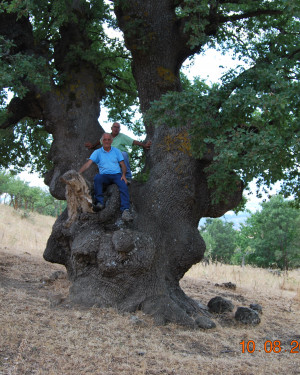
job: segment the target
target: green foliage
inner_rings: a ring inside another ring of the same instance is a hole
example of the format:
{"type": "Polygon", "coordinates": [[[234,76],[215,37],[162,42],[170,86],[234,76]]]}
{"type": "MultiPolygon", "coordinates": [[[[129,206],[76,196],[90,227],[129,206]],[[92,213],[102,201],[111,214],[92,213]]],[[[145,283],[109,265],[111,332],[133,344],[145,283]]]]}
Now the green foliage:
{"type": "MultiPolygon", "coordinates": [[[[258,188],[264,185],[270,186],[277,181],[282,181],[282,192],[285,196],[292,195],[300,202],[299,154],[299,110],[300,106],[299,67],[300,6],[298,0],[225,1],[219,2],[204,0],[174,1],[176,21],[184,28],[192,54],[210,47],[232,52],[241,62],[240,66],[224,75],[221,84],[210,87],[198,78],[192,84],[182,77],[184,91],[180,93],[167,93],[159,102],[154,102],[146,120],[158,125],[167,123],[171,126],[189,125],[193,153],[195,157],[213,159],[207,168],[209,186],[214,192],[213,203],[225,199],[223,191],[235,190],[240,178],[246,188],[253,178],[257,179],[258,188]]],[[[118,37],[109,37],[107,30],[116,28],[116,21],[111,14],[112,5],[118,5],[118,0],[110,6],[105,0],[74,1],[68,0],[12,0],[0,2],[0,15],[18,16],[18,20],[24,20],[29,28],[24,28],[24,50],[4,33],[0,38],[0,125],[8,118],[5,110],[8,89],[22,99],[33,85],[41,94],[57,85],[63,85],[67,82],[69,70],[78,68],[83,61],[98,71],[103,80],[106,91],[102,104],[109,108],[109,119],[120,122],[137,132],[144,131],[140,121],[131,122],[137,112],[137,91],[131,70],[131,56],[118,37]],[[69,39],[63,39],[67,28],[70,32],[69,39]]],[[[9,156],[15,162],[16,168],[21,168],[31,159],[35,164],[33,169],[43,171],[48,168],[45,157],[48,140],[46,136],[29,128],[30,138],[21,123],[14,133],[4,133],[0,142],[1,164],[6,167],[9,156]],[[38,159],[36,149],[38,144],[42,149],[42,159],[38,159]]],[[[128,40],[137,41],[138,55],[156,52],[148,49],[150,25],[144,19],[140,19],[133,13],[125,23],[128,40]]],[[[125,10],[131,4],[121,3],[125,10]]]]}
{"type": "MultiPolygon", "coordinates": [[[[19,18],[23,17],[30,20],[33,33],[33,47],[30,55],[27,50],[15,54],[9,51],[12,42],[6,38],[1,39],[1,47],[2,57],[6,52],[6,58],[2,59],[1,71],[3,71],[1,86],[10,89],[18,96],[21,86],[26,92],[27,88],[22,86],[23,79],[41,87],[47,83],[44,89],[49,89],[49,83],[54,80],[58,84],[62,84],[68,72],[66,70],[82,61],[86,61],[97,67],[103,76],[110,77],[118,74],[120,80],[126,81],[129,72],[127,59],[128,55],[123,46],[116,38],[108,38],[104,30],[104,24],[113,25],[108,5],[104,1],[98,0],[74,2],[69,0],[55,0],[50,2],[46,0],[39,0],[35,1],[13,1],[9,3],[1,2],[1,9],[13,14],[17,14],[19,18]],[[74,26],[74,31],[67,50],[63,57],[63,62],[57,52],[60,47],[62,35],[66,26],[74,26]],[[82,33],[83,39],[78,38],[77,32],[82,33]],[[41,71],[42,77],[38,76],[41,71]]],[[[109,81],[111,88],[115,88],[117,82],[109,81]]]]}
{"type": "Polygon", "coordinates": [[[1,166],[4,168],[11,168],[11,171],[17,173],[23,170],[28,166],[30,167],[30,171],[39,173],[41,175],[51,168],[51,164],[47,158],[50,148],[52,138],[43,128],[42,123],[36,123],[30,120],[21,122],[11,130],[11,128],[0,131],[0,154],[1,166]]]}
{"type": "Polygon", "coordinates": [[[143,171],[145,163],[145,154],[139,146],[132,146],[130,153],[129,151],[129,155],[130,167],[132,172],[133,178],[135,178],[136,180],[137,175],[138,175],[143,171]]]}
{"type": "Polygon", "coordinates": [[[208,23],[208,18],[210,10],[209,7],[209,1],[207,0],[202,1],[192,0],[186,0],[188,1],[181,2],[177,8],[176,11],[178,18],[188,19],[188,22],[185,23],[185,30],[190,36],[189,44],[191,49],[201,45],[205,44],[209,39],[205,30],[208,23]]]}
{"type": "Polygon", "coordinates": [[[9,173],[1,172],[0,170],[0,196],[3,195],[3,203],[10,204],[16,209],[20,209],[25,210],[25,216],[27,211],[35,211],[43,215],[58,216],[66,207],[66,202],[58,201],[47,192],[37,187],[31,187],[25,182],[9,173]]]}
{"type": "Polygon", "coordinates": [[[248,211],[250,215],[244,224],[242,224],[240,230],[234,230],[233,223],[223,221],[219,219],[207,219],[204,226],[201,227],[200,232],[206,244],[206,256],[225,263],[229,263],[241,265],[248,264],[264,268],[278,268],[285,270],[300,267],[300,255],[299,251],[300,243],[300,210],[294,207],[293,202],[285,200],[282,195],[272,196],[270,200],[261,204],[262,209],[252,214],[248,211]]]}
{"type": "Polygon", "coordinates": [[[246,224],[242,226],[240,236],[240,248],[245,252],[247,248],[255,249],[249,253],[248,258],[249,263],[262,267],[278,267],[286,270],[300,266],[300,256],[299,252],[300,240],[300,214],[299,210],[292,207],[289,202],[284,200],[283,196],[279,195],[271,198],[268,202],[262,203],[262,210],[253,214],[247,219],[246,224]]]}
{"type": "MultiPolygon", "coordinates": [[[[0,87],[6,90],[12,91],[18,97],[22,99],[28,91],[28,87],[24,86],[24,80],[30,80],[34,85],[38,86],[42,93],[50,89],[50,84],[47,64],[45,59],[41,57],[29,56],[18,53],[10,57],[9,65],[7,63],[7,59],[0,59],[0,69],[1,73],[0,78],[0,87]]],[[[0,37],[0,56],[4,54],[9,45],[7,41],[0,37]]]]}
{"type": "MultiPolygon", "coordinates": [[[[213,201],[217,202],[225,198],[224,191],[235,190],[240,178],[246,188],[252,180],[256,177],[258,190],[264,185],[268,187],[278,181],[282,182],[281,191],[284,196],[293,196],[300,203],[299,157],[300,153],[300,111],[300,51],[299,47],[300,27],[300,9],[299,2],[293,0],[289,2],[277,0],[272,2],[262,1],[260,6],[255,2],[224,3],[221,7],[223,11],[222,16],[233,21],[226,22],[211,39],[211,45],[218,43],[220,48],[231,49],[245,63],[223,76],[222,83],[209,87],[198,79],[191,85],[185,85],[182,93],[168,93],[153,104],[147,115],[147,120],[159,125],[179,126],[186,125],[190,127],[191,144],[194,156],[198,158],[208,158],[212,161],[206,170],[209,185],[214,192],[213,201]],[[242,14],[249,14],[259,7],[261,16],[246,18],[242,14]]],[[[183,3],[183,7],[195,4],[192,0],[183,3]]],[[[199,44],[202,44],[200,35],[199,44]]]]}
{"type": "Polygon", "coordinates": [[[195,49],[206,44],[210,47],[221,46],[226,49],[231,48],[235,50],[235,52],[244,54],[246,48],[252,51],[253,40],[264,39],[268,33],[271,27],[276,27],[278,23],[283,22],[287,13],[294,14],[299,10],[299,3],[295,0],[288,1],[284,0],[260,1],[222,1],[222,2],[203,0],[186,0],[179,3],[176,12],[178,18],[185,20],[185,30],[189,37],[189,44],[191,49],[195,49]],[[210,24],[213,18],[215,19],[215,24],[210,24]],[[221,22],[218,28],[218,22],[221,22]]]}
{"type": "Polygon", "coordinates": [[[208,259],[213,259],[213,251],[216,247],[216,244],[212,235],[206,230],[200,233],[206,245],[205,257],[208,259]]]}
{"type": "MultiPolygon", "coordinates": [[[[249,233],[249,228],[247,224],[240,227],[243,228],[239,231],[237,231],[237,246],[231,260],[233,264],[242,265],[248,264],[249,262],[249,255],[254,254],[256,249],[250,246],[250,245],[254,245],[249,243],[249,239],[251,236],[249,233]]],[[[252,264],[256,265],[258,264],[254,263],[252,264]]],[[[250,211],[247,212],[250,213],[250,211]]]]}
{"type": "Polygon", "coordinates": [[[233,255],[236,248],[237,234],[233,227],[233,223],[225,222],[220,219],[207,219],[205,225],[201,229],[201,233],[206,243],[208,249],[207,256],[211,257],[213,260],[220,261],[224,263],[230,263],[233,255]]]}
{"type": "MultiPolygon", "coordinates": [[[[130,130],[132,130],[136,135],[140,135],[143,131],[143,126],[140,120],[137,119],[133,121],[133,119],[138,118],[140,114],[138,104],[136,85],[132,75],[130,63],[116,59],[117,64],[116,64],[114,76],[106,76],[106,95],[102,102],[103,107],[108,108],[108,119],[112,121],[116,121],[120,122],[130,130]],[[123,68],[122,72],[117,71],[122,64],[123,68]]],[[[110,62],[110,69],[112,68],[110,62]]]]}
{"type": "Polygon", "coordinates": [[[140,170],[140,171],[135,174],[134,176],[134,180],[138,182],[143,183],[147,182],[149,178],[149,174],[150,172],[149,170],[143,171],[140,170]]]}
{"type": "MultiPolygon", "coordinates": [[[[49,1],[45,0],[31,0],[23,1],[14,0],[0,2],[0,16],[9,19],[14,28],[13,32],[3,30],[0,40],[0,126],[8,119],[6,108],[9,93],[21,99],[25,97],[34,86],[34,92],[42,94],[59,86],[67,84],[72,70],[76,71],[83,64],[98,72],[103,81],[103,87],[107,92],[102,104],[109,108],[109,119],[120,120],[125,125],[129,125],[136,111],[137,101],[137,90],[131,71],[129,54],[124,45],[117,37],[110,37],[109,28],[116,27],[115,21],[111,14],[110,6],[105,1],[99,0],[82,1],[60,0],[49,1]],[[10,17],[14,17],[23,23],[16,26],[10,17]]],[[[7,168],[9,157],[18,171],[29,165],[32,169],[42,173],[50,167],[45,156],[51,140],[43,131],[41,120],[33,122],[27,120],[16,126],[14,130],[0,130],[0,166],[7,168]],[[41,149],[41,158],[38,157],[37,146],[41,149]]]]}

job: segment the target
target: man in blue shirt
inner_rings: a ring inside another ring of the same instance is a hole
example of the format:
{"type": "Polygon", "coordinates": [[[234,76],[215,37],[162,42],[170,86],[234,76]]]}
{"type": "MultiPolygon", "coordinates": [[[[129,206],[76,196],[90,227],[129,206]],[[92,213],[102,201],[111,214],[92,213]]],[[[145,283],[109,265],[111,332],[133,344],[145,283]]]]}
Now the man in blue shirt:
{"type": "Polygon", "coordinates": [[[80,168],[79,173],[82,173],[90,167],[93,162],[97,164],[99,169],[99,174],[96,175],[94,179],[94,187],[96,204],[94,208],[95,211],[99,211],[104,208],[103,191],[103,185],[115,184],[118,186],[120,193],[122,218],[130,215],[129,210],[130,206],[129,195],[126,176],[126,168],[122,154],[120,150],[111,146],[113,140],[112,135],[108,133],[104,133],[101,139],[103,147],[94,151],[91,155],[89,160],[80,168]]]}
{"type": "MultiPolygon", "coordinates": [[[[118,122],[114,122],[111,128],[111,134],[113,139],[112,146],[118,148],[122,153],[127,170],[126,174],[126,178],[129,184],[132,177],[130,166],[128,153],[127,146],[131,146],[136,145],[142,147],[146,150],[149,150],[152,144],[151,140],[146,142],[146,143],[135,140],[128,136],[120,132],[120,125],[118,122]]],[[[89,149],[95,149],[99,144],[100,146],[100,141],[98,141],[94,144],[88,142],[84,145],[89,149]]]]}

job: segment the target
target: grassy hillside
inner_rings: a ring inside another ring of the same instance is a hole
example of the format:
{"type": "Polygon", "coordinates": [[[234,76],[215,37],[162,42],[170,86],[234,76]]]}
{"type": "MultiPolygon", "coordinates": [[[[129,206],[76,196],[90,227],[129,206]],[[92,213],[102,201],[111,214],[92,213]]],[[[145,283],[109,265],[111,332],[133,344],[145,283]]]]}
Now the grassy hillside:
{"type": "Polygon", "coordinates": [[[216,328],[209,331],[189,330],[173,324],[162,327],[155,326],[151,318],[139,312],[133,314],[120,313],[113,309],[84,308],[72,305],[68,299],[69,283],[64,273],[55,271],[64,271],[64,267],[47,263],[41,257],[53,223],[53,218],[31,215],[27,218],[7,207],[0,206],[0,325],[0,375],[46,374],[65,375],[83,374],[124,375],[143,375],[246,374],[299,374],[300,362],[300,271],[294,271],[287,276],[277,276],[265,270],[248,267],[243,268],[216,264],[207,266],[197,265],[192,268],[180,283],[188,295],[203,303],[218,295],[231,300],[235,306],[247,306],[251,303],[260,303],[264,309],[260,324],[255,327],[242,326],[233,319],[234,312],[215,316],[216,328]],[[254,353],[243,353],[240,343],[251,340],[257,345],[254,353]],[[281,352],[266,353],[270,346],[269,342],[280,341],[281,352]],[[233,290],[214,285],[230,281],[237,284],[237,289],[233,290]],[[290,353],[293,346],[295,353],[290,353]]]}
{"type": "Polygon", "coordinates": [[[55,221],[55,217],[39,215],[37,212],[27,213],[22,210],[15,210],[11,207],[0,203],[0,241],[2,249],[8,248],[10,252],[16,252],[18,253],[27,252],[32,255],[41,256],[51,232],[52,226],[55,221]]]}

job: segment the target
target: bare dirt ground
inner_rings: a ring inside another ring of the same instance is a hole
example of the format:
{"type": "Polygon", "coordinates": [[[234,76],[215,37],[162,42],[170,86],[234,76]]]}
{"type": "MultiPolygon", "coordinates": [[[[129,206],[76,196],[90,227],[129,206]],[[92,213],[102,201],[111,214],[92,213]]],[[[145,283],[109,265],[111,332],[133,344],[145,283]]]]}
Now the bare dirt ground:
{"type": "MultiPolygon", "coordinates": [[[[255,288],[245,285],[237,286],[237,290],[229,290],[216,286],[212,276],[204,276],[204,272],[196,276],[193,272],[182,280],[182,287],[188,295],[205,304],[213,297],[219,295],[231,300],[235,306],[247,306],[251,303],[259,303],[264,307],[260,325],[253,327],[243,326],[234,320],[234,312],[214,317],[218,327],[209,331],[191,330],[172,324],[162,327],[155,326],[151,318],[140,312],[134,314],[120,313],[113,309],[84,308],[72,305],[67,301],[69,283],[65,276],[63,267],[45,262],[42,258],[43,248],[27,251],[19,246],[5,247],[0,244],[0,371],[0,375],[21,374],[68,374],[134,375],[138,374],[159,375],[222,374],[300,374],[300,302],[298,289],[283,291],[261,287],[255,288]],[[254,341],[248,345],[251,352],[255,343],[254,353],[242,352],[241,342],[245,340],[245,346],[250,340],[254,341]],[[274,349],[269,353],[272,344],[274,349]],[[274,341],[280,341],[274,345],[274,341]]],[[[224,278],[222,282],[235,281],[224,278]]]]}

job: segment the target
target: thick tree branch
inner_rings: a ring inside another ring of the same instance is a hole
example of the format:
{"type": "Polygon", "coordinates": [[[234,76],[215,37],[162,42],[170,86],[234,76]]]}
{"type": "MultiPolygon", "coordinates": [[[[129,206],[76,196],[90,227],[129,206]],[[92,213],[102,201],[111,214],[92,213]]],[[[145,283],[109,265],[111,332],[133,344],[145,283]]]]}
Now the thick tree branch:
{"type": "Polygon", "coordinates": [[[260,10],[246,12],[242,14],[238,14],[230,16],[224,17],[226,16],[220,16],[219,18],[219,22],[222,23],[230,22],[235,21],[251,18],[262,16],[274,16],[283,14],[283,12],[279,10],[265,9],[258,9],[260,10]]]}
{"type": "MultiPolygon", "coordinates": [[[[292,59],[297,56],[298,53],[300,55],[300,48],[297,49],[287,55],[288,60],[289,59],[292,59]]],[[[298,56],[298,61],[300,61],[300,56],[298,56]]]]}
{"type": "Polygon", "coordinates": [[[16,97],[11,100],[7,107],[7,111],[8,117],[6,121],[0,125],[1,130],[17,124],[18,122],[27,117],[34,119],[42,119],[42,109],[38,101],[35,97],[33,93],[29,93],[22,99],[16,97]]]}
{"type": "Polygon", "coordinates": [[[18,19],[16,13],[9,13],[4,12],[0,14],[0,35],[14,42],[14,46],[11,47],[10,54],[15,54],[21,52],[25,52],[29,54],[33,53],[34,41],[31,25],[28,18],[22,17],[18,19]]]}
{"type": "Polygon", "coordinates": [[[182,18],[178,21],[179,29],[183,46],[185,51],[189,51],[187,57],[192,55],[200,51],[202,47],[201,43],[193,48],[190,48],[189,43],[190,38],[193,34],[193,30],[186,31],[186,25],[190,22],[192,22],[192,17],[196,16],[204,23],[206,23],[203,33],[207,36],[215,36],[220,26],[225,23],[246,19],[263,16],[274,16],[283,14],[283,12],[279,10],[273,9],[259,9],[252,11],[245,12],[241,14],[235,14],[228,16],[223,16],[220,12],[220,5],[228,3],[243,4],[247,2],[241,0],[233,1],[217,1],[210,4],[209,12],[207,16],[203,17],[203,14],[199,13],[195,13],[192,15],[182,18]]]}
{"type": "Polygon", "coordinates": [[[255,71],[256,71],[258,66],[256,65],[244,71],[228,83],[223,85],[221,89],[220,90],[219,101],[217,105],[218,109],[219,108],[221,107],[223,102],[228,99],[231,94],[245,82],[245,77],[249,76],[250,75],[255,75],[255,71]]]}

